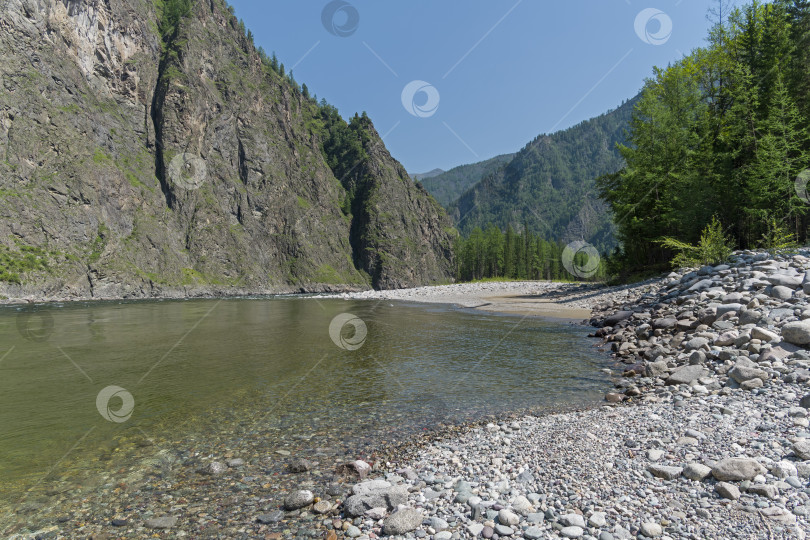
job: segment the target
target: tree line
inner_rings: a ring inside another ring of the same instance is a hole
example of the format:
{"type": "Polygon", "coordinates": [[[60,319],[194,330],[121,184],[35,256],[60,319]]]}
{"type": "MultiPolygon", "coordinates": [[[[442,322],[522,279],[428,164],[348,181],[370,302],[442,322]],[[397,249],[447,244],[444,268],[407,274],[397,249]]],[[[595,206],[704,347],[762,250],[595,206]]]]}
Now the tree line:
{"type": "Polygon", "coordinates": [[[563,253],[567,245],[558,241],[549,241],[533,233],[525,227],[523,233],[516,232],[510,225],[504,234],[496,225],[488,225],[484,231],[479,227],[474,228],[468,237],[459,236],[456,240],[455,248],[456,262],[456,279],[466,281],[496,278],[531,280],[548,280],[569,281],[583,278],[598,280],[605,278],[605,266],[603,261],[599,260],[599,265],[593,273],[587,272],[577,275],[576,268],[588,269],[589,259],[585,253],[577,253],[571,260],[575,270],[574,274],[570,273],[563,263],[563,253]]]}
{"type": "Polygon", "coordinates": [[[765,248],[770,238],[790,236],[798,242],[807,241],[810,206],[796,190],[796,180],[810,173],[810,0],[775,0],[769,4],[757,1],[729,11],[721,1],[713,12],[714,22],[706,45],[666,68],[656,68],[652,77],[647,80],[633,116],[627,144],[618,146],[627,166],[618,173],[601,177],[597,182],[602,198],[610,204],[622,247],[617,257],[625,268],[653,268],[665,266],[676,253],[672,248],[680,242],[694,244],[700,240],[702,232],[715,221],[721,225],[734,248],[765,248]]]}

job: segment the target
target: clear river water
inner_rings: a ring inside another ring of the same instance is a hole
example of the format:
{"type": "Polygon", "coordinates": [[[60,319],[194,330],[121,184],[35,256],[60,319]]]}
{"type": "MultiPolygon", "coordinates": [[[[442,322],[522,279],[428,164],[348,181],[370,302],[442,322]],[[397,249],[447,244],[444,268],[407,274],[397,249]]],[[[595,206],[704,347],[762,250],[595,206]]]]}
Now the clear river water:
{"type": "Polygon", "coordinates": [[[0,307],[0,517],[22,507],[43,508],[54,497],[108,482],[113,471],[133,470],[164,448],[198,449],[199,453],[239,455],[240,445],[249,444],[258,452],[300,455],[315,447],[341,455],[360,455],[382,441],[403,440],[447,422],[460,422],[506,411],[581,406],[596,402],[610,385],[607,376],[599,370],[608,364],[607,356],[597,351],[585,327],[538,319],[473,312],[442,305],[284,297],[269,298],[171,301],[102,302],[0,307]]]}

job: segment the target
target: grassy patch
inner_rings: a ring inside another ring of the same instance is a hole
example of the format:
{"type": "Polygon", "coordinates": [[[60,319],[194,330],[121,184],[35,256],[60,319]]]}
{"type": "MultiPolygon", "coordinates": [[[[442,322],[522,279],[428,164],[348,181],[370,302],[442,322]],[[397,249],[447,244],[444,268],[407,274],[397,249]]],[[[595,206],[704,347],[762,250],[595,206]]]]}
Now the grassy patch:
{"type": "Polygon", "coordinates": [[[41,248],[17,243],[18,252],[4,246],[0,246],[0,281],[15,283],[21,283],[21,275],[34,271],[45,271],[49,270],[49,266],[48,261],[49,257],[47,251],[41,248]]]}
{"type": "Polygon", "coordinates": [[[99,148],[95,148],[93,156],[93,162],[97,164],[109,163],[112,162],[112,158],[101,149],[99,148]]]}
{"type": "Polygon", "coordinates": [[[88,258],[89,263],[93,263],[98,261],[106,245],[106,236],[108,231],[107,226],[100,222],[98,229],[98,233],[91,246],[91,252],[88,258]]]}

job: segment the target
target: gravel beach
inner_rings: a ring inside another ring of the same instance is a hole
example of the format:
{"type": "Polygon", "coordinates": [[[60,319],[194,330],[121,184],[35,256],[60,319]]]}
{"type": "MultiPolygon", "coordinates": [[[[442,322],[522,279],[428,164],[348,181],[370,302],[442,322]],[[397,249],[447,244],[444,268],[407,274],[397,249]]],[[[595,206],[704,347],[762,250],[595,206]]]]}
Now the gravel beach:
{"type": "MultiPolygon", "coordinates": [[[[166,479],[154,492],[165,504],[149,506],[149,514],[127,510],[125,501],[108,510],[109,520],[126,514],[111,534],[109,524],[88,520],[63,536],[100,538],[156,536],[206,538],[422,538],[440,540],[482,538],[505,539],[738,539],[805,538],[810,526],[810,302],[810,259],[805,252],[782,256],[750,252],[737,253],[730,264],[679,271],[662,278],[619,288],[572,284],[532,283],[489,283],[336,295],[343,298],[452,303],[477,310],[481,304],[520,303],[522,315],[581,314],[612,354],[614,390],[606,394],[604,404],[588,410],[511,417],[454,427],[395,448],[380,448],[373,459],[326,464],[327,473],[313,474],[314,464],[285,455],[288,492],[251,492],[250,479],[264,474],[250,456],[212,454],[204,460],[203,480],[189,487],[209,490],[210,502],[186,503],[165,495],[177,479],[166,479]]],[[[36,532],[11,538],[37,538],[36,532]]],[[[199,463],[186,474],[199,474],[199,463]]]]}
{"type": "Polygon", "coordinates": [[[581,284],[535,281],[494,282],[466,283],[395,290],[351,292],[338,294],[320,295],[316,298],[339,298],[349,300],[391,300],[430,303],[454,304],[460,307],[500,313],[575,320],[589,319],[591,308],[611,298],[627,298],[643,290],[649,290],[654,282],[650,281],[621,287],[606,288],[597,284],[581,284]]]}
{"type": "Polygon", "coordinates": [[[413,538],[580,538],[605,540],[635,538],[805,538],[810,525],[810,431],[808,427],[810,346],[810,262],[805,253],[783,257],[747,252],[736,254],[733,263],[673,273],[664,278],[617,289],[541,283],[474,284],[443,287],[436,295],[425,289],[361,295],[423,301],[451,300],[462,306],[497,296],[524,296],[574,308],[592,308],[591,323],[624,367],[616,378],[616,391],[606,395],[606,406],[589,411],[525,417],[509,422],[487,424],[425,445],[406,460],[389,463],[382,478],[357,484],[341,509],[343,534],[363,539],[387,534],[413,538]]]}

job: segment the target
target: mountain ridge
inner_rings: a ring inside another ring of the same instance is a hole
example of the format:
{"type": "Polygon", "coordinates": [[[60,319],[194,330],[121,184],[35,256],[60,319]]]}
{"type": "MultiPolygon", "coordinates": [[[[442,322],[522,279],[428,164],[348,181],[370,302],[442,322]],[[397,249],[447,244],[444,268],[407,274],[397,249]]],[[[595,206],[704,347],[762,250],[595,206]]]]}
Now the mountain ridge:
{"type": "Polygon", "coordinates": [[[513,158],[515,154],[503,154],[475,163],[457,166],[436,176],[420,180],[426,189],[432,194],[437,201],[445,207],[459,197],[467,190],[483,178],[507,163],[513,158]]]}
{"type": "Polygon", "coordinates": [[[78,3],[55,0],[8,0],[1,24],[0,48],[6,60],[0,70],[0,146],[4,151],[0,175],[0,295],[13,299],[174,297],[400,287],[448,281],[452,274],[452,226],[444,213],[388,153],[369,119],[348,132],[336,120],[327,127],[351,136],[326,149],[323,142],[332,139],[324,120],[324,109],[256,47],[228,5],[220,0],[202,2],[115,0],[78,3]],[[361,149],[352,178],[336,178],[335,152],[349,147],[361,149]],[[367,187],[359,196],[349,197],[348,182],[367,187]]]}
{"type": "MultiPolygon", "coordinates": [[[[492,223],[504,230],[510,227],[516,230],[526,227],[549,240],[561,241],[586,240],[602,251],[610,251],[616,244],[613,227],[607,207],[599,198],[595,178],[620,170],[624,163],[615,145],[625,142],[625,135],[638,95],[622,103],[619,107],[566,129],[550,134],[541,134],[512,156],[509,161],[498,164],[478,179],[474,177],[467,178],[468,188],[450,203],[440,184],[444,175],[423,183],[443,204],[461,232],[468,235],[475,227],[483,228],[492,223]]],[[[492,160],[460,167],[479,168],[492,160]]]]}

